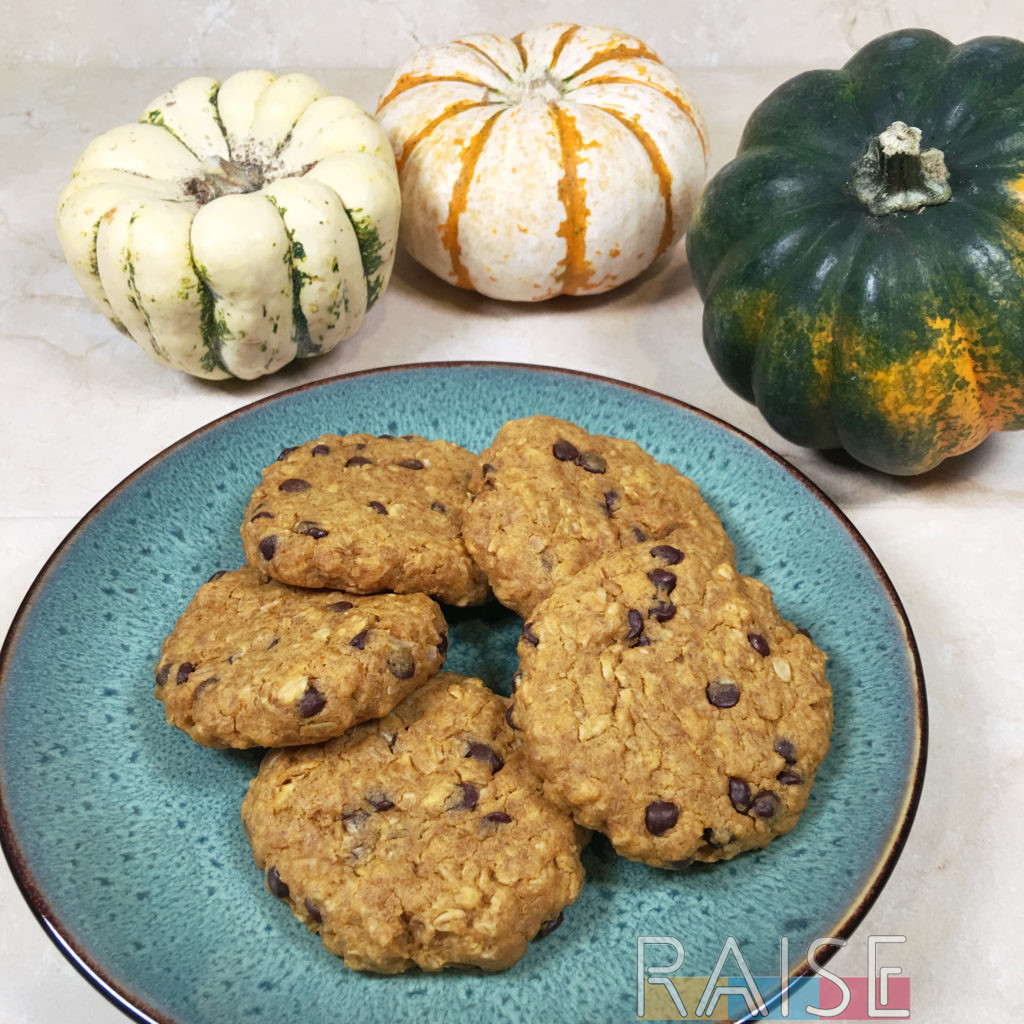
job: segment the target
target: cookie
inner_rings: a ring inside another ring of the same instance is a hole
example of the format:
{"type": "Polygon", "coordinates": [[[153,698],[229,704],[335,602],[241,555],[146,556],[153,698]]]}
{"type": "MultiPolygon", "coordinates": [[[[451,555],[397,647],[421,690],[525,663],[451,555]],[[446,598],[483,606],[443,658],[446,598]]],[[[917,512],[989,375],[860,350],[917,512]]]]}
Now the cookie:
{"type": "Polygon", "coordinates": [[[467,483],[476,461],[474,454],[456,444],[414,436],[397,437],[354,434],[345,436],[327,435],[283,451],[277,461],[266,467],[247,508],[241,532],[247,562],[283,583],[312,588],[333,588],[356,593],[425,593],[446,604],[462,606],[482,603],[489,594],[486,578],[469,554],[461,536],[462,513],[468,499],[467,483]]]}
{"type": "Polygon", "coordinates": [[[271,752],[266,756],[242,803],[242,818],[258,867],[265,872],[267,888],[351,968],[389,974],[417,967],[430,972],[456,965],[500,971],[523,957],[532,939],[545,936],[561,922],[563,909],[578,897],[584,874],[579,855],[584,833],[542,795],[540,782],[526,764],[522,749],[505,720],[507,701],[475,679],[444,672],[432,678],[381,720],[359,725],[345,735],[322,744],[271,752]]]}
{"type": "Polygon", "coordinates": [[[426,595],[353,595],[339,592],[293,588],[262,576],[249,565],[216,575],[200,587],[166,639],[156,669],[156,697],[164,703],[167,720],[205,747],[277,746],[317,742],[340,734],[356,723],[385,714],[443,666],[448,644],[447,627],[440,607],[426,595]]]}
{"type": "Polygon", "coordinates": [[[469,488],[474,497],[464,517],[463,533],[468,550],[486,573],[496,599],[524,617],[561,582],[572,577],[597,556],[639,541],[658,540],[671,530],[686,528],[689,545],[704,549],[713,560],[732,560],[734,548],[716,514],[704,501],[695,483],[670,465],[660,463],[633,441],[592,434],[565,420],[539,415],[507,422],[480,457],[469,488]]]}
{"type": "Polygon", "coordinates": [[[620,855],[661,867],[722,860],[764,845],[793,828],[805,806],[818,768],[828,749],[833,719],[831,690],[825,674],[826,655],[802,632],[780,616],[767,585],[739,574],[728,561],[715,563],[687,547],[688,533],[680,530],[655,543],[642,543],[597,560],[535,608],[518,644],[520,664],[510,721],[520,730],[531,764],[545,781],[545,792],[585,827],[605,833],[620,855]]]}

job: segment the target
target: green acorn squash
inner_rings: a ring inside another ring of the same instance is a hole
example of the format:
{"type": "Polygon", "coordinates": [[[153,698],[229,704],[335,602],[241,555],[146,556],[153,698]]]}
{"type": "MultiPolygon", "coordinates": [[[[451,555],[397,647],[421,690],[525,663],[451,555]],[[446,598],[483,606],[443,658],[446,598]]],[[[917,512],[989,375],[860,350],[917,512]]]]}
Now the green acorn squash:
{"type": "Polygon", "coordinates": [[[978,445],[993,431],[1024,428],[1024,42],[989,36],[957,45],[928,30],[905,30],[886,35],[865,46],[840,70],[812,70],[783,83],[756,108],[744,129],[738,154],[708,182],[688,232],[687,252],[695,284],[704,304],[703,337],[711,361],[726,384],[757,406],[775,431],[799,445],[821,449],[843,448],[862,463],[892,474],[917,474],[978,445]]]}

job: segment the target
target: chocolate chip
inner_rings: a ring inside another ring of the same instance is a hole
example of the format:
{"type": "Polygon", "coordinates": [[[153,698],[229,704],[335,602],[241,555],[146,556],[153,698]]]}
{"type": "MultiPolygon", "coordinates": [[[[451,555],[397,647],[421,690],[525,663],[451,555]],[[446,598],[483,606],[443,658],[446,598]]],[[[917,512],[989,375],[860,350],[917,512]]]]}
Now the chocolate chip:
{"type": "Polygon", "coordinates": [[[322,923],[322,915],[318,906],[307,898],[303,901],[308,915],[315,923],[320,924],[322,923]]]}
{"type": "Polygon", "coordinates": [[[646,541],[648,537],[645,531],[638,526],[632,526],[632,532],[636,542],[639,543],[646,541]]]}
{"type": "Polygon", "coordinates": [[[668,594],[675,588],[677,582],[677,578],[675,574],[665,569],[658,568],[647,573],[648,578],[658,590],[668,594]]]}
{"type": "Polygon", "coordinates": [[[436,647],[439,655],[442,658],[446,657],[449,647],[449,637],[447,633],[443,633],[436,647]]]}
{"type": "Polygon", "coordinates": [[[308,481],[298,478],[287,478],[279,486],[279,490],[289,493],[300,493],[309,490],[311,486],[308,481]]]}
{"type": "Polygon", "coordinates": [[[188,662],[180,663],[176,676],[176,684],[181,685],[186,682],[194,670],[194,665],[188,662]]]}
{"type": "Polygon", "coordinates": [[[645,813],[645,825],[648,832],[656,836],[662,835],[674,827],[678,820],[680,810],[676,804],[666,801],[653,801],[646,806],[645,813]]]}
{"type": "Polygon", "coordinates": [[[627,613],[627,620],[629,625],[629,629],[624,640],[628,641],[637,639],[643,633],[643,618],[640,612],[635,609],[629,609],[627,613]]]}
{"type": "Polygon", "coordinates": [[[534,939],[540,940],[546,938],[562,924],[564,919],[564,912],[559,912],[558,916],[542,923],[534,939]]]}
{"type": "Polygon", "coordinates": [[[729,797],[734,809],[741,813],[746,813],[750,808],[752,800],[751,790],[749,785],[745,780],[735,777],[730,777],[728,781],[728,787],[729,797]]]}
{"type": "Polygon", "coordinates": [[[290,891],[288,886],[280,877],[278,870],[275,866],[270,866],[266,872],[266,883],[269,890],[274,897],[280,899],[287,899],[290,891]]]}
{"type": "Polygon", "coordinates": [[[273,513],[265,510],[262,510],[257,512],[251,517],[250,522],[254,522],[260,519],[272,519],[276,517],[273,513]]]}
{"type": "Polygon", "coordinates": [[[300,718],[311,718],[323,710],[327,703],[325,695],[310,683],[302,696],[296,704],[296,711],[300,718]]]}
{"type": "Polygon", "coordinates": [[[781,802],[776,794],[767,790],[762,790],[753,798],[752,805],[753,815],[763,820],[769,820],[775,817],[781,810],[781,802]]]}
{"type": "Polygon", "coordinates": [[[276,552],[277,542],[277,535],[270,535],[260,540],[258,548],[260,554],[264,560],[269,561],[273,558],[276,552]]]}
{"type": "Polygon", "coordinates": [[[609,490],[604,493],[604,501],[606,509],[609,514],[615,511],[619,504],[620,500],[620,496],[615,490],[609,490]]]}
{"type": "Polygon", "coordinates": [[[404,459],[397,463],[400,467],[412,470],[421,470],[424,468],[424,464],[421,460],[415,459],[404,459]]]}
{"type": "Polygon", "coordinates": [[[657,601],[648,608],[648,616],[659,622],[665,622],[673,618],[676,613],[676,606],[672,603],[668,601],[657,601]]]}
{"type": "Polygon", "coordinates": [[[521,639],[533,646],[538,646],[539,642],[539,637],[534,633],[531,623],[528,622],[524,624],[521,634],[521,639]]]}
{"type": "Polygon", "coordinates": [[[580,454],[578,449],[570,442],[563,439],[558,439],[552,447],[552,453],[557,460],[562,461],[574,461],[580,454]]]}
{"type": "Polygon", "coordinates": [[[453,810],[472,810],[476,808],[479,797],[479,790],[474,784],[467,782],[459,782],[458,787],[459,793],[457,801],[452,807],[453,810]]]}
{"type": "Polygon", "coordinates": [[[343,812],[340,819],[347,832],[356,832],[360,830],[368,819],[370,815],[364,810],[358,809],[343,812]]]}
{"type": "Polygon", "coordinates": [[[580,454],[575,460],[576,464],[588,472],[596,474],[604,474],[607,470],[607,463],[604,457],[594,451],[587,451],[580,454]]]}
{"type": "Polygon", "coordinates": [[[685,557],[683,551],[671,545],[664,544],[655,546],[650,549],[650,555],[670,565],[679,563],[685,557]]]}
{"type": "Polygon", "coordinates": [[[734,838],[729,830],[709,827],[703,830],[702,835],[702,839],[705,845],[715,848],[720,848],[726,845],[734,838]]]}
{"type": "Polygon", "coordinates": [[[274,636],[268,643],[265,649],[268,651],[278,644],[280,638],[278,636],[274,636]]]}
{"type": "Polygon", "coordinates": [[[213,582],[221,578],[226,574],[226,570],[218,570],[211,575],[206,582],[208,583],[213,582]]]}
{"type": "Polygon", "coordinates": [[[504,761],[500,755],[490,746],[481,742],[471,742],[464,756],[487,763],[491,770],[492,774],[496,774],[504,765],[504,761]]]}
{"type": "Polygon", "coordinates": [[[345,600],[338,600],[327,605],[327,610],[335,612],[343,612],[351,609],[355,606],[352,602],[345,600]]]}
{"type": "Polygon", "coordinates": [[[785,785],[798,785],[803,783],[803,777],[797,772],[787,769],[782,769],[776,776],[777,781],[785,785]]]}
{"type": "Polygon", "coordinates": [[[328,445],[321,443],[319,443],[311,449],[311,455],[315,457],[328,455],[330,453],[330,449],[328,445]]]}
{"type": "Polygon", "coordinates": [[[716,708],[725,709],[733,707],[737,704],[740,698],[740,690],[737,684],[729,678],[712,679],[706,686],[706,696],[709,703],[716,708]]]}
{"type": "Polygon", "coordinates": [[[378,514],[387,515],[388,511],[381,502],[375,500],[368,503],[370,508],[378,514]]]}
{"type": "Polygon", "coordinates": [[[790,739],[780,737],[776,739],[773,747],[774,751],[782,757],[786,764],[791,765],[796,763],[797,758],[794,745],[790,739]]]}
{"type": "Polygon", "coordinates": [[[314,539],[321,539],[329,535],[329,531],[310,521],[299,521],[293,528],[293,532],[300,535],[308,536],[314,539]]]}
{"type": "Polygon", "coordinates": [[[283,461],[291,454],[296,451],[299,446],[291,446],[283,448],[277,457],[276,461],[283,461]]]}
{"type": "Polygon", "coordinates": [[[484,463],[481,467],[481,472],[482,476],[488,476],[496,471],[496,467],[492,464],[488,463],[484,463]]]}
{"type": "Polygon", "coordinates": [[[373,464],[371,459],[363,456],[356,455],[349,458],[345,463],[345,467],[356,467],[373,464]]]}
{"type": "Polygon", "coordinates": [[[219,681],[219,677],[214,676],[204,679],[196,688],[193,694],[193,699],[197,700],[205,689],[219,681]]]}
{"type": "Polygon", "coordinates": [[[750,645],[760,656],[767,656],[770,652],[770,648],[767,639],[761,634],[752,632],[747,634],[747,638],[750,645]]]}
{"type": "Polygon", "coordinates": [[[444,515],[448,513],[448,508],[442,501],[433,501],[430,507],[432,511],[444,515]]]}
{"type": "Polygon", "coordinates": [[[375,811],[382,812],[393,809],[395,805],[387,796],[382,793],[376,793],[371,795],[367,798],[367,802],[372,806],[375,811]]]}
{"type": "Polygon", "coordinates": [[[509,727],[514,730],[519,731],[519,727],[515,723],[512,718],[512,714],[514,707],[514,702],[510,702],[505,713],[505,720],[509,727]]]}
{"type": "Polygon", "coordinates": [[[355,635],[350,642],[350,646],[359,650],[364,650],[369,631],[368,629],[364,629],[355,635]]]}
{"type": "Polygon", "coordinates": [[[416,668],[414,658],[411,652],[403,649],[391,651],[386,660],[386,665],[389,672],[397,679],[410,679],[415,673],[416,668]]]}
{"type": "Polygon", "coordinates": [[[489,813],[484,816],[485,821],[502,824],[505,823],[509,823],[513,820],[507,813],[499,811],[489,813]]]}
{"type": "Polygon", "coordinates": [[[165,685],[169,676],[171,667],[171,663],[169,662],[160,667],[156,674],[156,685],[161,686],[165,685]]]}

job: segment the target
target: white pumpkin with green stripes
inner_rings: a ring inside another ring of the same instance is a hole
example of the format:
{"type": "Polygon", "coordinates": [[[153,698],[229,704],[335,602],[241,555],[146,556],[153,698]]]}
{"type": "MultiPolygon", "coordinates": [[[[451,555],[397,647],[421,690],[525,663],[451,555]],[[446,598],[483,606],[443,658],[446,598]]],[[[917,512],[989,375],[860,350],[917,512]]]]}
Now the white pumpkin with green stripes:
{"type": "Polygon", "coordinates": [[[324,354],[353,334],[388,284],[394,261],[401,202],[394,157],[387,137],[375,119],[352,100],[331,94],[311,76],[251,70],[224,79],[193,76],[150,103],[139,123],[119,126],[88,144],[57,204],[57,235],[69,265],[80,287],[113,324],[160,362],[199,377],[254,379],[278,370],[295,359],[324,354]]]}

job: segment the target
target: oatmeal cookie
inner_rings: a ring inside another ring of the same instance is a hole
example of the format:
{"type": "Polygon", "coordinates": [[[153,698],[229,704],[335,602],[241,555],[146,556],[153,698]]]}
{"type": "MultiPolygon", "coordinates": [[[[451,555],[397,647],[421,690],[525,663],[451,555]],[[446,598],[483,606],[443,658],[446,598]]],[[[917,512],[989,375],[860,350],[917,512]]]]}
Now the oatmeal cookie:
{"type": "Polygon", "coordinates": [[[444,672],[432,678],[381,720],[360,724],[340,738],[321,744],[271,752],[266,756],[242,803],[242,818],[258,867],[265,872],[267,888],[351,968],[389,974],[417,967],[430,972],[454,965],[496,970],[508,968],[525,954],[530,940],[547,934],[561,921],[563,909],[577,898],[584,877],[579,852],[585,833],[545,798],[505,717],[508,702],[475,679],[444,672]]]}
{"type": "Polygon", "coordinates": [[[572,577],[598,555],[638,542],[657,540],[673,529],[686,529],[688,546],[701,549],[713,560],[733,560],[733,547],[719,519],[703,499],[696,484],[673,467],[659,462],[633,441],[591,434],[578,425],[550,416],[538,415],[507,422],[479,458],[469,489],[474,496],[464,516],[463,533],[468,550],[486,573],[496,599],[524,617],[561,582],[572,577]]]}
{"type": "Polygon", "coordinates": [[[252,566],[282,582],[310,588],[330,587],[356,593],[423,592],[446,604],[461,606],[481,604],[489,594],[486,578],[467,551],[461,535],[462,513],[468,499],[467,483],[476,461],[475,455],[454,443],[409,435],[400,437],[353,434],[344,436],[326,435],[283,451],[277,461],[267,466],[251,497],[241,529],[246,559],[252,566]]]}
{"type": "Polygon", "coordinates": [[[299,589],[265,578],[249,565],[217,574],[201,586],[166,639],[156,669],[156,697],[164,703],[167,720],[202,745],[214,747],[280,746],[315,742],[339,735],[356,723],[385,714],[444,665],[448,641],[447,626],[439,605],[424,594],[359,596],[335,591],[299,589]]]}
{"type": "Polygon", "coordinates": [[[545,792],[585,827],[603,832],[621,855],[662,867],[679,867],[691,861],[718,861],[764,845],[794,827],[807,802],[816,772],[829,747],[833,717],[831,689],[825,675],[826,656],[805,633],[780,616],[767,585],[739,574],[728,561],[713,562],[689,546],[690,533],[683,531],[603,557],[559,587],[530,616],[519,643],[520,668],[510,720],[521,732],[531,764],[545,781],[545,792]]]}

